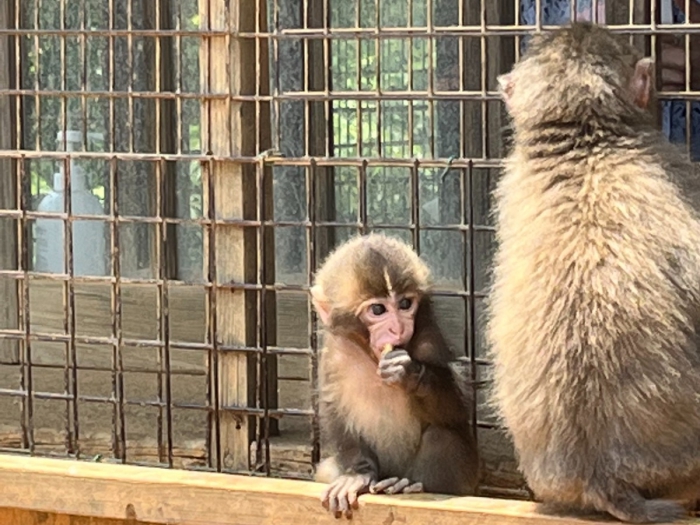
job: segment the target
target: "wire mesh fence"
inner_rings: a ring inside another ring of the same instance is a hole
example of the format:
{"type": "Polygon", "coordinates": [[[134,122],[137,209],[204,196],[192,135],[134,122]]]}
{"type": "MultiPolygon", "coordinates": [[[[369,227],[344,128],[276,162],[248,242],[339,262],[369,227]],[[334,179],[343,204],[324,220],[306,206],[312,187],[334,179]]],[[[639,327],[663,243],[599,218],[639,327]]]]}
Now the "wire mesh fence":
{"type": "MultiPolygon", "coordinates": [[[[142,464],[308,478],[322,453],[315,405],[317,325],[306,294],[314,271],[333,247],[356,233],[380,230],[410,241],[432,267],[436,284],[436,310],[450,342],[478,381],[485,368],[481,315],[493,242],[489,198],[508,142],[507,116],[496,92],[497,79],[520,55],[531,32],[579,18],[598,21],[626,34],[648,54],[684,51],[685,80],[665,85],[659,106],[659,124],[674,142],[685,142],[694,156],[699,149],[692,115],[699,113],[694,70],[700,6],[695,0],[303,0],[0,0],[0,353],[0,450],[142,464]]],[[[528,497],[508,443],[494,426],[479,390],[476,403],[480,451],[485,473],[481,493],[528,497]]]]}

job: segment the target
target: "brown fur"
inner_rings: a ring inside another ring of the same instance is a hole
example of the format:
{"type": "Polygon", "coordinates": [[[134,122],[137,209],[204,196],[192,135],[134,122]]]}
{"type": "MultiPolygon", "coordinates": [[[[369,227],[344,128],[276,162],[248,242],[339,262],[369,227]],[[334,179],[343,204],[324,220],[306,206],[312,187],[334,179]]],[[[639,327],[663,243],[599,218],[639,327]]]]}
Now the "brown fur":
{"type": "Polygon", "coordinates": [[[527,482],[542,501],[576,509],[595,509],[629,522],[669,521],[683,514],[680,506],[662,498],[696,497],[698,491],[687,483],[700,477],[700,360],[697,329],[700,321],[700,222],[685,193],[698,186],[693,167],[654,127],[649,111],[637,102],[630,88],[640,56],[635,49],[602,27],[580,24],[535,36],[525,57],[501,83],[514,126],[514,146],[496,193],[497,250],[489,308],[487,336],[494,365],[493,401],[513,441],[527,482]]]}
{"type": "Polygon", "coordinates": [[[365,474],[374,481],[395,477],[421,483],[426,491],[465,494],[475,491],[478,475],[468,391],[461,376],[452,367],[454,358],[435,322],[429,295],[429,270],[414,251],[401,241],[380,234],[372,234],[351,239],[332,253],[317,274],[311,293],[317,310],[328,312],[328,323],[324,328],[324,347],[320,355],[319,394],[320,418],[323,438],[330,442],[336,453],[318,466],[316,480],[332,484],[344,474],[365,474]],[[424,373],[410,389],[387,384],[378,376],[378,364],[368,347],[367,330],[356,314],[358,307],[366,300],[387,296],[390,292],[416,294],[419,306],[415,318],[413,336],[405,349],[413,362],[424,368],[424,373]]]}

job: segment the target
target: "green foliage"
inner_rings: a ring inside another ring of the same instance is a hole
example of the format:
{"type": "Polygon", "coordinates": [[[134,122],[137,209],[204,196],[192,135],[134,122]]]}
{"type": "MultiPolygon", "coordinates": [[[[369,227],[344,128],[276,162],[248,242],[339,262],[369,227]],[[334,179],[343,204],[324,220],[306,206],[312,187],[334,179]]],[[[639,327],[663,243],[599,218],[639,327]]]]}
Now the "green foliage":
{"type": "MultiPolygon", "coordinates": [[[[426,101],[393,100],[389,101],[342,100],[333,102],[334,152],[337,157],[386,157],[398,159],[431,157],[432,127],[431,109],[426,101]]],[[[429,64],[435,60],[435,54],[431,59],[428,38],[375,38],[367,37],[358,39],[335,39],[331,41],[332,83],[334,91],[386,92],[427,91],[429,80],[429,64]]],[[[399,27],[420,26],[426,23],[427,3],[423,0],[381,0],[378,21],[376,0],[362,0],[358,3],[334,0],[331,3],[331,23],[334,28],[370,27],[399,27]]],[[[371,167],[368,173],[368,216],[372,223],[395,224],[406,224],[410,222],[410,169],[389,167],[371,167]]],[[[336,171],[336,187],[337,219],[350,222],[357,220],[357,204],[359,197],[356,169],[339,167],[336,171]]],[[[422,202],[437,197],[436,170],[421,169],[419,176],[422,202]]]]}

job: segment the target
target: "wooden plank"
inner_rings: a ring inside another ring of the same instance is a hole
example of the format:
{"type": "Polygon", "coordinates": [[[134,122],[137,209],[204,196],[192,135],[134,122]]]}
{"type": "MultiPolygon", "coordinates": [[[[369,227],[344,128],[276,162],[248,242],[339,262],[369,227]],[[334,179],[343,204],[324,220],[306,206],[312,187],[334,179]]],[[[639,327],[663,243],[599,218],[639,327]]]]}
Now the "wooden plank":
{"type": "MultiPolygon", "coordinates": [[[[129,466],[0,455],[0,508],[22,509],[31,511],[108,519],[129,519],[158,524],[201,525],[275,525],[279,523],[303,523],[307,525],[335,524],[339,522],[321,507],[319,497],[325,485],[309,482],[129,466]]],[[[363,495],[352,521],[359,525],[384,523],[450,525],[554,524],[593,524],[597,521],[538,514],[536,503],[473,497],[455,497],[425,494],[394,496],[363,495]]]]}
{"type": "MultiPolygon", "coordinates": [[[[0,329],[18,329],[18,293],[17,282],[10,279],[0,279],[0,329]]],[[[0,219],[0,269],[17,269],[17,221],[8,219],[0,219]]],[[[0,150],[12,150],[17,148],[15,120],[15,100],[9,95],[0,96],[0,132],[0,150]]],[[[16,160],[3,158],[0,162],[0,209],[17,209],[16,160]]],[[[14,67],[14,37],[3,35],[0,40],[0,90],[7,90],[13,87],[15,74],[14,67]]],[[[0,361],[7,363],[19,363],[19,347],[17,341],[2,340],[0,344],[0,361]]],[[[14,0],[0,0],[0,29],[11,29],[14,25],[14,0]]]]}
{"type": "MultiPolygon", "coordinates": [[[[226,99],[204,99],[203,103],[202,142],[213,155],[231,157],[232,160],[205,164],[202,177],[215,189],[212,196],[205,190],[205,210],[210,207],[212,197],[216,219],[253,219],[256,206],[255,167],[235,162],[235,156],[254,155],[257,134],[255,104],[226,99]]],[[[238,95],[255,93],[256,86],[255,41],[235,37],[240,32],[253,32],[256,28],[256,2],[241,0],[199,0],[201,29],[227,31],[227,35],[204,38],[202,50],[202,89],[204,93],[238,95]]],[[[255,229],[230,225],[216,225],[214,261],[217,285],[255,282],[257,251],[255,229]]],[[[255,343],[255,292],[217,288],[213,291],[216,295],[216,338],[220,343],[228,345],[249,345],[255,343]]],[[[223,406],[245,407],[250,405],[254,384],[249,378],[254,378],[253,360],[244,352],[226,352],[218,355],[219,403],[223,406]]],[[[251,418],[220,410],[219,433],[221,453],[218,459],[222,468],[247,471],[249,465],[248,449],[253,429],[251,418]]]]}
{"type": "Polygon", "coordinates": [[[112,519],[87,516],[78,516],[43,512],[11,508],[0,508],[0,523],[5,523],[15,525],[150,525],[146,522],[142,521],[136,521],[130,518],[124,519],[112,519]]]}

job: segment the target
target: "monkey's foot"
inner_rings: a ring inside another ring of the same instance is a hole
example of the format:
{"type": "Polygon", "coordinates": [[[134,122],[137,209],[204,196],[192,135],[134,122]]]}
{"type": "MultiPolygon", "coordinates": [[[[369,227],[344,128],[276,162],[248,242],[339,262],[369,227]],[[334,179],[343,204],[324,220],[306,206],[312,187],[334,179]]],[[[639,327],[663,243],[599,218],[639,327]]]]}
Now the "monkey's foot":
{"type": "Polygon", "coordinates": [[[405,493],[403,494],[423,492],[423,484],[420,482],[412,483],[408,478],[391,477],[370,485],[369,489],[372,494],[378,494],[383,493],[388,495],[392,494],[405,493]]]}
{"type": "Polygon", "coordinates": [[[334,514],[336,518],[341,518],[344,514],[349,520],[352,516],[352,511],[358,507],[358,496],[368,491],[372,480],[371,476],[367,474],[342,475],[334,481],[326,488],[321,496],[322,506],[334,514]]]}
{"type": "Polygon", "coordinates": [[[646,500],[635,505],[629,505],[611,504],[606,508],[607,512],[619,520],[634,523],[669,523],[678,520],[687,515],[687,511],[678,503],[672,501],[657,499],[652,500],[646,500]]]}

